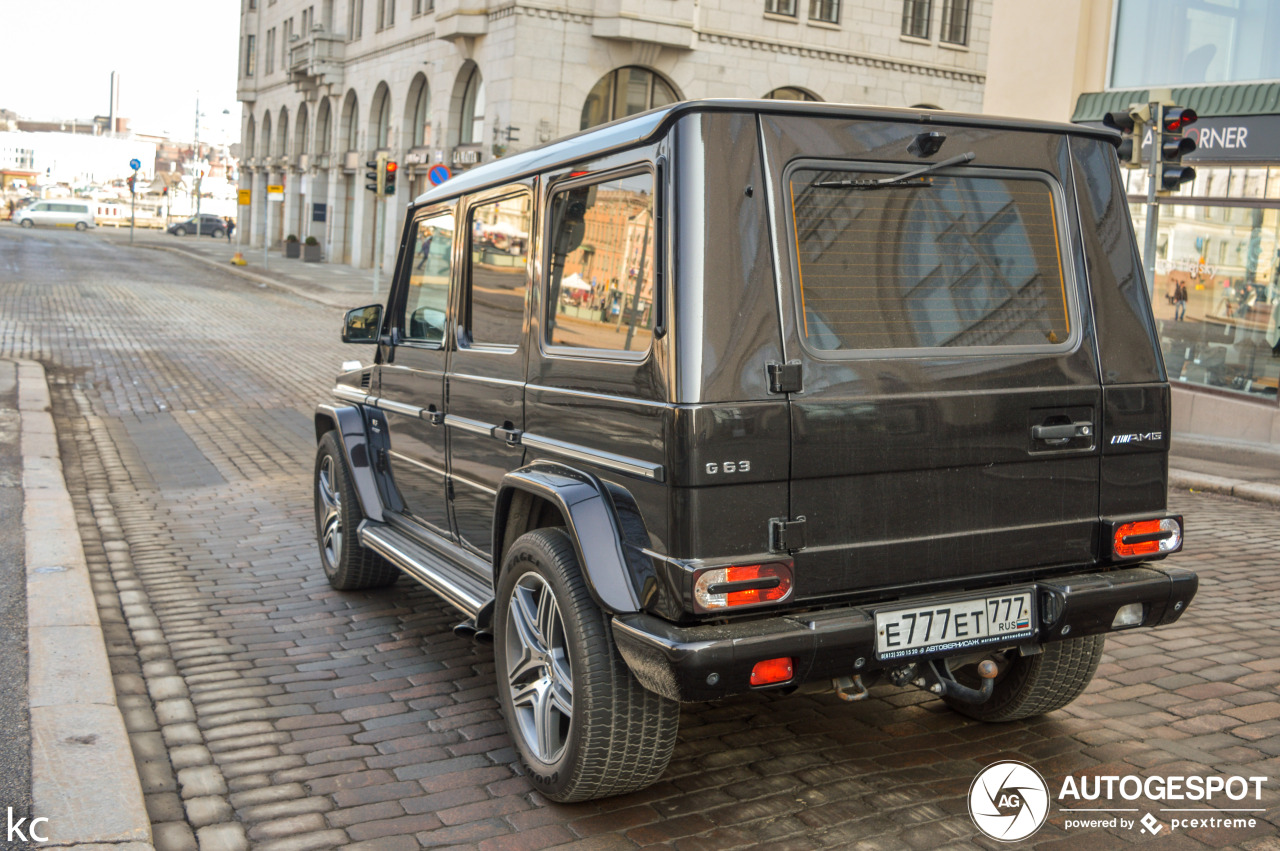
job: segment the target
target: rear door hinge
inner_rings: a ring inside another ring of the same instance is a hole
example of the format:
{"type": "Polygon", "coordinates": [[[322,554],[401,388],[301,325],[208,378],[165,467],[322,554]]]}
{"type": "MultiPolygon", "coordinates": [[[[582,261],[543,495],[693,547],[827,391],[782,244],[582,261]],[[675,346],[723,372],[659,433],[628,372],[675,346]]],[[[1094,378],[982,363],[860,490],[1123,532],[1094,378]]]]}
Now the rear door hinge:
{"type": "Polygon", "coordinates": [[[806,518],[802,516],[792,520],[781,518],[772,518],[769,522],[769,547],[771,552],[792,552],[805,548],[805,530],[806,518]]]}
{"type": "Polygon", "coordinates": [[[774,393],[787,393],[800,392],[803,388],[802,365],[798,360],[784,363],[771,362],[766,365],[769,382],[769,392],[774,393]]]}

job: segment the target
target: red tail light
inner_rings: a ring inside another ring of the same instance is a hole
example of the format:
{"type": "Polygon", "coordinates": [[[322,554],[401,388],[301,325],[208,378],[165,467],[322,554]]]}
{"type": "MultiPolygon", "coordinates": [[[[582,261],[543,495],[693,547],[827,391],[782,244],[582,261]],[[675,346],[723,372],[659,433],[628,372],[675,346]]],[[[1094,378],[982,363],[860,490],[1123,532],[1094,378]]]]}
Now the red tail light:
{"type": "Polygon", "coordinates": [[[1182,528],[1179,518],[1163,518],[1126,523],[1116,528],[1113,537],[1113,553],[1116,558],[1126,559],[1177,551],[1182,545],[1182,528]]]}
{"type": "Polygon", "coordinates": [[[752,686],[769,685],[788,681],[794,676],[793,660],[789,657],[781,657],[758,662],[752,669],[750,680],[752,686]]]}
{"type": "Polygon", "coordinates": [[[783,563],[761,564],[705,569],[698,573],[694,585],[695,606],[700,612],[712,611],[781,601],[788,597],[792,586],[791,566],[783,563]]]}

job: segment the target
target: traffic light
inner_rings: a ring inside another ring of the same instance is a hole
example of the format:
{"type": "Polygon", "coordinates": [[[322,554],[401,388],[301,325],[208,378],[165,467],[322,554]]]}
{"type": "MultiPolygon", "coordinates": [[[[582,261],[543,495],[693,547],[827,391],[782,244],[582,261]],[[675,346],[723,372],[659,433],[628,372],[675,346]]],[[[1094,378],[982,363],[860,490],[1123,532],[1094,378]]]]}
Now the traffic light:
{"type": "Polygon", "coordinates": [[[134,176],[130,176],[125,179],[131,195],[136,193],[135,184],[135,180],[134,176]]]}
{"type": "Polygon", "coordinates": [[[1189,108],[1177,106],[1162,106],[1160,110],[1159,133],[1158,141],[1160,161],[1158,190],[1163,191],[1172,191],[1195,178],[1195,169],[1181,164],[1182,157],[1197,149],[1195,140],[1183,135],[1186,128],[1198,120],[1197,112],[1189,108]]]}
{"type": "Polygon", "coordinates": [[[386,193],[386,176],[394,171],[394,165],[388,171],[388,154],[384,152],[377,152],[375,161],[368,161],[365,166],[372,170],[366,173],[366,179],[374,182],[365,184],[367,189],[374,192],[377,197],[383,197],[386,193]]]}
{"type": "Polygon", "coordinates": [[[1103,119],[1103,125],[1122,132],[1122,139],[1117,151],[1117,155],[1122,164],[1131,168],[1142,167],[1142,144],[1147,124],[1150,123],[1150,111],[1147,105],[1131,104],[1128,110],[1107,113],[1103,119]]]}
{"type": "Polygon", "coordinates": [[[395,161],[386,160],[383,172],[384,176],[383,185],[383,195],[388,197],[395,195],[395,182],[396,172],[398,167],[395,161]]]}

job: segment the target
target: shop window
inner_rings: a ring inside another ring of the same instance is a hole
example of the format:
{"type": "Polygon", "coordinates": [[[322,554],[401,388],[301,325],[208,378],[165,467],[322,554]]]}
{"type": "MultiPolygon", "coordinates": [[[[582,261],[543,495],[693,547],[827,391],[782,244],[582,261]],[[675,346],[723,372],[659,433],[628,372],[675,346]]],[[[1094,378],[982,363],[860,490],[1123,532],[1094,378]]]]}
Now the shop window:
{"type": "Polygon", "coordinates": [[[962,46],[968,44],[970,5],[970,0],[943,0],[940,42],[962,46]]]}
{"type": "Polygon", "coordinates": [[[932,0],[904,0],[904,7],[902,23],[902,35],[923,39],[930,39],[930,20],[932,0]]]}
{"type": "Polygon", "coordinates": [[[656,294],[654,194],[652,174],[647,171],[600,182],[576,183],[555,191],[551,202],[548,251],[547,342],[553,346],[642,354],[649,349],[656,312],[656,294]]]}
{"type": "Polygon", "coordinates": [[[527,252],[531,222],[531,199],[527,191],[479,206],[472,210],[468,232],[469,261],[464,312],[465,344],[469,346],[490,346],[513,347],[519,344],[523,323],[523,309],[527,284],[527,252]]]}
{"type": "Polygon", "coordinates": [[[676,102],[679,98],[671,85],[654,72],[640,66],[627,66],[611,72],[597,82],[588,96],[582,111],[580,130],[610,121],[676,102]]]}
{"type": "Polygon", "coordinates": [[[1280,5],[1270,0],[1119,0],[1117,4],[1111,88],[1142,88],[1151,85],[1170,86],[1280,79],[1280,52],[1271,48],[1280,32],[1280,5]]]}

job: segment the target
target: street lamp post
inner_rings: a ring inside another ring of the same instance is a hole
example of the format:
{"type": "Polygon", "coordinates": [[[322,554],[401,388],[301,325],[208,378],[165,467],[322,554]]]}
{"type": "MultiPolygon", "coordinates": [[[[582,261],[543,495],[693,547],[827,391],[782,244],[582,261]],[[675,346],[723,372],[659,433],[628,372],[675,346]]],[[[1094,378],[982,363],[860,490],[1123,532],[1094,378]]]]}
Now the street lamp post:
{"type": "Polygon", "coordinates": [[[201,115],[199,105],[199,94],[197,90],[195,117],[195,140],[194,161],[193,165],[195,170],[194,184],[196,196],[195,223],[197,239],[202,233],[202,228],[200,215],[201,201],[201,194],[202,170],[200,163],[200,150],[199,135],[201,115]]]}

